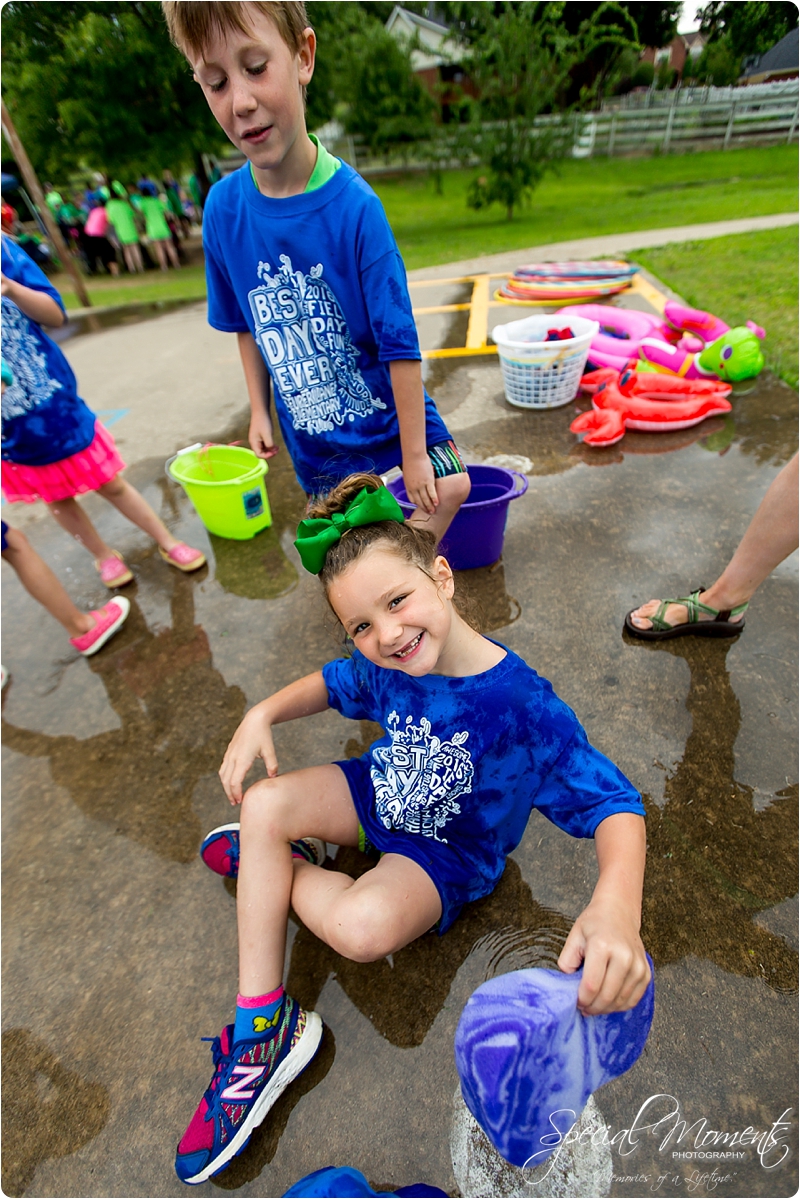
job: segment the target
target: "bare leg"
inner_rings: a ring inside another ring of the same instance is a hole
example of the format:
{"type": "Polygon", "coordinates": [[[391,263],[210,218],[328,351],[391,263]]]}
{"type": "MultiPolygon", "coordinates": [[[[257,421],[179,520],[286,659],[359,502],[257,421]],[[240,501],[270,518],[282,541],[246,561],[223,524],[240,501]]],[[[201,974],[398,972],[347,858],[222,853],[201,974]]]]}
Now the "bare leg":
{"type": "Polygon", "coordinates": [[[178,269],[180,266],[178,255],[174,244],[171,240],[164,243],[168,257],[174,268],[178,269]]]}
{"type": "Polygon", "coordinates": [[[98,489],[98,493],[115,506],[125,517],[155,540],[162,549],[168,551],[180,543],[171,534],[139,492],[124,480],[120,474],[98,489]]]}
{"type": "Polygon", "coordinates": [[[346,778],[337,766],[308,769],[258,783],[246,793],[242,807],[237,911],[239,924],[240,994],[262,995],[280,986],[283,974],[286,926],[290,902],[303,922],[332,948],[355,961],[373,961],[400,948],[430,929],[442,913],[440,897],[428,875],[410,859],[388,853],[374,869],[358,880],[292,858],[288,841],[312,834],[341,845],[358,844],[358,822],[346,778]]]}
{"type": "Polygon", "coordinates": [[[144,269],[143,261],[140,244],[137,242],[129,246],[135,266],[136,272],[143,272],[144,269]]]}
{"type": "Polygon", "coordinates": [[[163,240],[155,240],[150,243],[155,251],[159,266],[162,271],[168,270],[163,240]]]}
{"type": "Polygon", "coordinates": [[[97,532],[87,514],[74,496],[64,500],[51,502],[47,506],[59,525],[89,551],[95,560],[102,561],[112,556],[114,552],[103,540],[97,532]]]}
{"type": "MultiPolygon", "coordinates": [[[[731,609],[749,601],[759,586],[785,558],[798,547],[798,457],[797,453],[774,479],[749,525],[730,562],[716,582],[699,596],[700,602],[718,610],[731,609]]],[[[635,611],[631,618],[637,626],[645,630],[651,627],[650,617],[657,609],[659,601],[650,601],[635,611]]],[[[688,616],[685,605],[669,605],[663,618],[672,625],[686,623],[688,616]]]]}
{"type": "Polygon", "coordinates": [[[286,931],[293,881],[293,863],[289,842],[305,835],[316,835],[340,845],[356,845],[358,841],[358,822],[346,778],[340,768],[331,765],[303,770],[257,783],[245,793],[241,810],[240,858],[237,892],[239,951],[239,990],[241,994],[255,996],[270,992],[280,985],[283,977],[286,931]]]}
{"type": "Polygon", "coordinates": [[[21,582],[30,595],[50,613],[67,631],[71,637],[79,637],[94,627],[95,621],[91,615],[82,612],[74,605],[60,582],[49,567],[39,556],[22,533],[17,529],[9,528],[6,535],[7,547],[2,556],[15,570],[21,582]]]}
{"type": "Polygon", "coordinates": [[[119,265],[116,260],[109,261],[108,267],[110,274],[114,277],[118,277],[120,273],[119,269],[119,265]]]}
{"type": "Polygon", "coordinates": [[[436,487],[439,503],[433,515],[428,515],[422,508],[416,508],[409,519],[409,522],[429,530],[434,533],[438,542],[443,537],[462,504],[467,501],[471,487],[469,476],[466,472],[443,477],[436,480],[436,487]]]}

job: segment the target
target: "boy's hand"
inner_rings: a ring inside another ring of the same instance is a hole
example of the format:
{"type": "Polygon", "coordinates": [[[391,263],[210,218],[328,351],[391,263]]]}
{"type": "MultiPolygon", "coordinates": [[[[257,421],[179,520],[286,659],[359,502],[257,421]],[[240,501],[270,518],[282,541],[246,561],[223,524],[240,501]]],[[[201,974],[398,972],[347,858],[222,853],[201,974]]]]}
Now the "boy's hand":
{"type": "Polygon", "coordinates": [[[421,508],[429,515],[433,515],[439,503],[432,464],[426,452],[425,453],[411,457],[403,457],[402,465],[403,481],[409,501],[421,508]]]}
{"type": "Polygon", "coordinates": [[[261,705],[256,705],[243,719],[226,750],[219,774],[225,792],[232,806],[242,802],[242,781],[256,758],[261,757],[265,764],[268,777],[276,777],[279,772],[270,723],[265,714],[261,705]]]}
{"type": "Polygon", "coordinates": [[[650,977],[650,971],[637,926],[628,905],[606,898],[594,899],[580,915],[570,931],[558,961],[558,969],[571,974],[583,964],[583,975],[578,993],[578,1008],[584,1016],[629,1010],[637,1004],[646,990],[650,977]]]}
{"type": "Polygon", "coordinates": [[[252,413],[248,437],[250,447],[257,457],[265,459],[270,459],[278,453],[279,447],[275,445],[272,422],[267,412],[252,413]]]}

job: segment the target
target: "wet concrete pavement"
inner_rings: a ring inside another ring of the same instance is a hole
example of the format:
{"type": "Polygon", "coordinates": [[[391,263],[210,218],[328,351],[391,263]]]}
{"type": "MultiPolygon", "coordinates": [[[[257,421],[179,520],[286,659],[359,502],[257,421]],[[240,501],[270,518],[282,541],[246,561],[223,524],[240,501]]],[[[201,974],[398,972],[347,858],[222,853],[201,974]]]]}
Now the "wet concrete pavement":
{"type": "MultiPolygon", "coordinates": [[[[208,873],[196,856],[203,832],[231,817],[215,772],[229,738],[248,705],[336,655],[339,647],[316,580],[302,571],[291,541],[304,503],[283,451],[267,476],[275,524],[249,544],[209,538],[181,490],[163,477],[164,457],[188,441],[246,436],[244,392],[233,339],[207,331],[196,306],[144,324],[77,338],[66,346],[87,399],[98,409],[127,410],[114,427],[136,484],[178,536],[206,549],[210,566],[192,578],[170,571],[137,531],[94,495],[84,501],[101,531],[135,569],[131,616],[122,632],[94,659],[75,657],[62,633],[3,568],[4,664],[13,677],[3,694],[3,1189],[9,1195],[185,1195],[172,1170],[174,1147],[210,1078],[211,1058],[199,1037],[215,1035],[231,1015],[236,979],[234,887],[208,873]],[[160,375],[154,345],[169,359],[168,387],[154,396],[160,375]]],[[[596,1105],[613,1132],[662,1117],[660,1133],[643,1132],[612,1153],[614,1195],[791,1195],[797,1190],[797,554],[774,573],[751,603],[745,633],[732,643],[687,638],[655,646],[623,637],[623,614],[640,601],[711,581],[723,568],[772,478],[797,446],[796,395],[767,375],[737,390],[732,417],[672,435],[632,434],[605,452],[579,445],[567,427],[583,400],[551,412],[523,412],[506,404],[496,359],[427,362],[427,384],[469,461],[514,455],[529,475],[529,492],[511,505],[502,563],[461,577],[482,608],[484,627],[537,668],[576,711],[594,743],[616,761],[646,796],[649,845],[643,937],[657,968],[657,1015],[645,1054],[629,1074],[598,1092],[596,1105]],[[788,1125],[762,1159],[751,1143],[734,1159],[676,1158],[709,1131],[768,1130],[789,1108],[788,1125]],[[669,1113],[676,1102],[692,1129],[678,1145],[669,1113]]],[[[444,938],[426,937],[384,962],[354,966],[292,924],[287,955],[288,989],[302,1004],[315,1006],[327,1024],[322,1050],[235,1163],[197,1193],[279,1196],[301,1175],[327,1164],[353,1164],[386,1189],[424,1179],[457,1194],[449,1147],[456,1076],[451,1045],[460,1010],[480,981],[510,969],[554,963],[571,922],[589,897],[595,875],[593,845],[571,839],[535,814],[495,893],[466,912],[444,938]]],[[[282,770],[365,752],[377,729],[327,713],[276,730],[282,770]]],[[[96,607],[105,597],[86,554],[37,511],[10,511],[80,604],[96,607]]],[[[451,317],[422,331],[438,345],[463,338],[451,317]]],[[[358,871],[367,865],[354,851],[338,851],[335,864],[358,871]]]]}

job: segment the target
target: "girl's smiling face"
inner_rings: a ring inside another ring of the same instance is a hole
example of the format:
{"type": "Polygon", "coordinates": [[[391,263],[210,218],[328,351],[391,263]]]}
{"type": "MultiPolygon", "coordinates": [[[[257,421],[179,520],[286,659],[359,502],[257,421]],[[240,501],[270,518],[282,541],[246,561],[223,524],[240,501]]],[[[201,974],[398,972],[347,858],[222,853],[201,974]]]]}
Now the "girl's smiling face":
{"type": "Polygon", "coordinates": [[[418,677],[431,673],[448,673],[448,653],[456,615],[451,604],[454,588],[452,571],[444,558],[436,557],[432,570],[433,578],[392,550],[377,545],[369,549],[329,585],[328,597],[346,632],[363,655],[377,666],[397,670],[418,677]]]}
{"type": "Polygon", "coordinates": [[[305,29],[303,44],[296,55],[283,39],[276,26],[264,13],[254,9],[249,16],[250,32],[246,34],[235,29],[215,38],[206,46],[203,54],[192,62],[195,78],[202,88],[213,114],[230,140],[260,171],[281,168],[305,132],[304,105],[302,91],[313,75],[316,42],[313,30],[305,29]]]}

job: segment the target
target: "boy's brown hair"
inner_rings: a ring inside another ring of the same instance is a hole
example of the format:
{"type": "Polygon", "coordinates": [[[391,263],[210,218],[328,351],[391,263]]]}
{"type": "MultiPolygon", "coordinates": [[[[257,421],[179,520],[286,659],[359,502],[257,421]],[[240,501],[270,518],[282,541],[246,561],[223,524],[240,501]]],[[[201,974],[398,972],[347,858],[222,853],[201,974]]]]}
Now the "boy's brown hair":
{"type": "Polygon", "coordinates": [[[299,52],[303,43],[302,34],[309,25],[305,4],[300,0],[234,0],[162,0],[162,8],[172,41],[185,57],[201,55],[215,36],[223,36],[235,30],[246,35],[252,31],[248,18],[248,11],[257,10],[270,19],[276,27],[282,39],[295,55],[299,52]]]}

